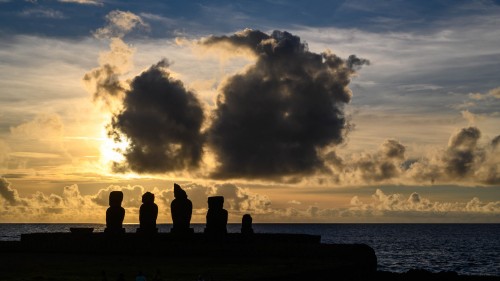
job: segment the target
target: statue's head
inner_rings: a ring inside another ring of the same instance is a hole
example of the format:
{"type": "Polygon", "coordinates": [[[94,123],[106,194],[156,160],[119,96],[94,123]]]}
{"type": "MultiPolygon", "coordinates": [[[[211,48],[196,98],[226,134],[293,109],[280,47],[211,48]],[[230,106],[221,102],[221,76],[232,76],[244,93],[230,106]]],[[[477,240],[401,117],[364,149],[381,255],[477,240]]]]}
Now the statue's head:
{"type": "Polygon", "coordinates": [[[178,184],[174,183],[174,197],[177,199],[187,199],[187,194],[178,184]]]}
{"type": "Polygon", "coordinates": [[[223,209],[224,197],[222,196],[211,196],[213,197],[208,197],[208,205],[210,209],[223,209]]]}
{"type": "Polygon", "coordinates": [[[150,192],[147,192],[142,195],[142,203],[146,204],[150,204],[154,203],[155,198],[154,194],[150,192]]]}
{"type": "Polygon", "coordinates": [[[109,206],[114,207],[120,207],[123,200],[123,192],[121,191],[111,191],[109,197],[109,206]]]}

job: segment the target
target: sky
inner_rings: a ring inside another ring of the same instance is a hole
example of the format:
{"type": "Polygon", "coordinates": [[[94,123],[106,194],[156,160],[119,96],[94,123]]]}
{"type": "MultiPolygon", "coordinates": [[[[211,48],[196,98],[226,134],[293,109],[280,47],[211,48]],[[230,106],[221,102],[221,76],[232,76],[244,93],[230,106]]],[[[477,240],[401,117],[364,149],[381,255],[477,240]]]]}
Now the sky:
{"type": "Polygon", "coordinates": [[[500,1],[401,1],[397,0],[297,1],[230,1],[0,0],[0,222],[104,222],[110,191],[120,190],[124,192],[125,223],[137,223],[141,196],[146,191],[154,192],[159,211],[158,223],[171,223],[170,208],[174,182],[183,186],[194,206],[192,222],[205,223],[208,196],[223,195],[230,222],[239,223],[243,214],[250,213],[256,223],[300,222],[307,223],[455,223],[459,222],[500,223],[500,29],[500,1]]]}

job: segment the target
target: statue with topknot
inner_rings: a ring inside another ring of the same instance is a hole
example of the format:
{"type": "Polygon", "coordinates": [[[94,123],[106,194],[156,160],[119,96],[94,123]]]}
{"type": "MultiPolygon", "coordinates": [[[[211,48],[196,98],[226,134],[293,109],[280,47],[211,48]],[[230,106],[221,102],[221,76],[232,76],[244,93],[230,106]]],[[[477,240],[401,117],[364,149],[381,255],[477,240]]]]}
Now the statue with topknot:
{"type": "Polygon", "coordinates": [[[194,233],[194,229],[190,227],[190,222],[192,214],[192,202],[188,198],[187,194],[178,184],[174,183],[174,195],[175,199],[171,203],[171,214],[173,222],[173,226],[170,232],[174,233],[185,234],[194,233]]]}

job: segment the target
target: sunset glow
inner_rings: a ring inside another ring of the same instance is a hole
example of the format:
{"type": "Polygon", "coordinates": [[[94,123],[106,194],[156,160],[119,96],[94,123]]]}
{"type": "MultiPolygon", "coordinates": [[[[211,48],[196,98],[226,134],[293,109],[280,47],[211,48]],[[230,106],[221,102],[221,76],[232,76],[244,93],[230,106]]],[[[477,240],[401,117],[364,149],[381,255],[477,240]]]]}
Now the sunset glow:
{"type": "Polygon", "coordinates": [[[427,5],[416,1],[396,1],[390,8],[386,2],[356,1],[320,1],[321,6],[298,1],[272,1],[247,6],[221,0],[214,4],[197,3],[144,5],[97,1],[0,1],[0,37],[0,222],[103,222],[110,191],[123,190],[127,223],[137,223],[141,195],[147,191],[154,192],[160,210],[158,223],[171,223],[170,206],[174,182],[180,184],[194,203],[193,222],[204,222],[208,196],[223,195],[232,223],[240,220],[243,213],[251,213],[257,222],[500,222],[500,30],[500,5],[494,1],[447,1],[427,5]]]}

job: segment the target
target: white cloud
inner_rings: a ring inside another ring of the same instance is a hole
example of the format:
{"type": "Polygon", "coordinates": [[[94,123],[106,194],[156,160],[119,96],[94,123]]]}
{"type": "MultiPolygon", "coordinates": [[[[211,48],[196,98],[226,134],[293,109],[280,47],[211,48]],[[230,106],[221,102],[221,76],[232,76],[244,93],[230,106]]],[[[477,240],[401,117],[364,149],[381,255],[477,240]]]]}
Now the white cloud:
{"type": "Polygon", "coordinates": [[[351,203],[350,211],[362,211],[368,214],[375,215],[383,215],[386,213],[396,213],[400,212],[405,213],[421,213],[425,214],[432,213],[438,214],[459,213],[472,213],[496,215],[500,215],[500,201],[484,202],[481,201],[477,198],[473,198],[468,202],[464,203],[454,202],[444,202],[432,201],[422,197],[417,193],[413,193],[408,197],[403,196],[402,194],[385,194],[381,189],[377,189],[373,195],[371,202],[365,203],[361,201],[356,196],[352,198],[351,203]]]}
{"type": "Polygon", "coordinates": [[[131,31],[136,27],[146,29],[150,27],[143,21],[141,17],[131,12],[126,12],[118,10],[114,10],[109,13],[106,17],[108,23],[105,27],[97,29],[93,34],[98,38],[112,38],[116,37],[121,38],[131,31]]]}
{"type": "Polygon", "coordinates": [[[102,6],[103,4],[103,2],[99,0],[58,0],[59,2],[66,3],[73,3],[89,5],[93,5],[102,6]]]}
{"type": "Polygon", "coordinates": [[[32,9],[27,9],[21,12],[20,15],[24,17],[33,17],[42,18],[59,19],[63,19],[67,17],[60,11],[48,8],[34,8],[32,9]]]}

